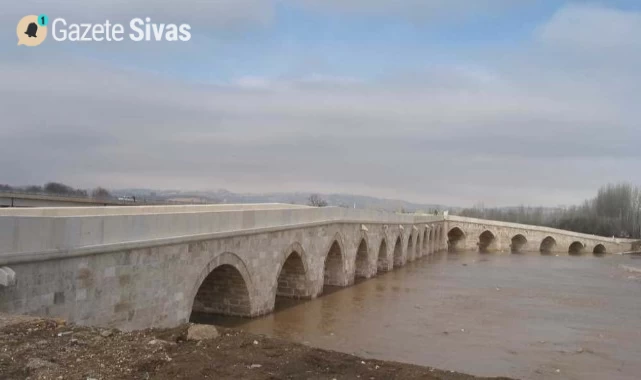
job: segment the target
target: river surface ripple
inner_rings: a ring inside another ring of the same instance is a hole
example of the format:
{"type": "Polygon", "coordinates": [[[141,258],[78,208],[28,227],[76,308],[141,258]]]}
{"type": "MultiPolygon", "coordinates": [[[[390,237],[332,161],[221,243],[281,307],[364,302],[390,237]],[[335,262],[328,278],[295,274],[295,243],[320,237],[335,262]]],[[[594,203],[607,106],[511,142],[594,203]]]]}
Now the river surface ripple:
{"type": "Polygon", "coordinates": [[[413,363],[484,376],[507,376],[525,379],[641,379],[641,260],[629,256],[609,255],[604,257],[555,255],[463,252],[438,254],[410,263],[404,267],[309,301],[295,302],[278,300],[276,313],[254,320],[216,319],[215,323],[236,326],[250,332],[292,340],[313,346],[355,354],[364,357],[413,363]]]}

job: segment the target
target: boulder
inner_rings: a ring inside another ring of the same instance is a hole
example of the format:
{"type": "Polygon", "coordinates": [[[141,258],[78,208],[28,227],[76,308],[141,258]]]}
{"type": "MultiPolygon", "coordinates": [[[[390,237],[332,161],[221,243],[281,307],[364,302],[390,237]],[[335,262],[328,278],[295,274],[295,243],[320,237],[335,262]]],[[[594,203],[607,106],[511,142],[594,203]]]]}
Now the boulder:
{"type": "Polygon", "coordinates": [[[210,325],[193,324],[188,328],[187,335],[187,340],[196,341],[206,340],[209,339],[213,339],[219,336],[219,334],[217,330],[214,326],[210,325]]]}

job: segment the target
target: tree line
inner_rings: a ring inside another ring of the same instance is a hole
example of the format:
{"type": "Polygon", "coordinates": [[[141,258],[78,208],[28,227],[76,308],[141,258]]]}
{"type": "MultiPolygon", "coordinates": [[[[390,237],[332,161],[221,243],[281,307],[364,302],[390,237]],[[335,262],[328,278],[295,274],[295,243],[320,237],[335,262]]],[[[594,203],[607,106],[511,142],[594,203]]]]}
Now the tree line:
{"type": "Polygon", "coordinates": [[[542,207],[492,208],[476,207],[464,209],[456,214],[463,216],[543,226],[602,236],[613,236],[625,238],[641,238],[641,188],[625,183],[619,184],[609,184],[600,188],[594,198],[584,201],[581,205],[564,208],[547,209],[542,207]]]}
{"type": "Polygon", "coordinates": [[[10,192],[13,191],[17,192],[36,193],[67,196],[86,197],[105,199],[113,198],[109,191],[102,187],[98,187],[90,191],[83,189],[78,189],[59,182],[49,182],[41,186],[37,185],[21,186],[12,186],[4,184],[0,184],[0,191],[10,192]]]}

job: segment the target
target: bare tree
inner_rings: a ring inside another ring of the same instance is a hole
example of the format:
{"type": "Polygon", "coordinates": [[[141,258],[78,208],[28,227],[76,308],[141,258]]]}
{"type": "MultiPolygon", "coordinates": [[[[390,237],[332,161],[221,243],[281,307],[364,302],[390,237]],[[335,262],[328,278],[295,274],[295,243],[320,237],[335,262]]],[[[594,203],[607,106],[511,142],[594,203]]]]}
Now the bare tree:
{"type": "Polygon", "coordinates": [[[31,193],[41,193],[45,190],[40,186],[35,185],[31,185],[24,188],[24,191],[31,193]]]}
{"type": "Polygon", "coordinates": [[[61,195],[69,195],[86,197],[88,195],[86,191],[81,189],[75,189],[69,186],[62,183],[54,182],[49,182],[44,185],[44,192],[52,194],[61,195]]]}
{"type": "Polygon", "coordinates": [[[324,207],[328,206],[328,203],[317,194],[312,194],[308,199],[308,205],[315,207],[324,207]]]}
{"type": "Polygon", "coordinates": [[[111,198],[111,195],[109,191],[102,187],[98,187],[93,190],[91,194],[92,198],[103,199],[111,198]]]}
{"type": "Polygon", "coordinates": [[[459,214],[464,216],[503,221],[545,226],[598,235],[639,238],[641,237],[641,188],[635,187],[630,184],[624,183],[620,184],[608,184],[600,189],[595,197],[586,201],[581,205],[551,210],[545,210],[541,207],[489,208],[476,207],[462,210],[459,214]]]}
{"type": "Polygon", "coordinates": [[[74,189],[64,184],[56,182],[48,182],[50,183],[46,183],[44,187],[44,191],[48,193],[59,194],[67,195],[73,193],[74,189]]]}

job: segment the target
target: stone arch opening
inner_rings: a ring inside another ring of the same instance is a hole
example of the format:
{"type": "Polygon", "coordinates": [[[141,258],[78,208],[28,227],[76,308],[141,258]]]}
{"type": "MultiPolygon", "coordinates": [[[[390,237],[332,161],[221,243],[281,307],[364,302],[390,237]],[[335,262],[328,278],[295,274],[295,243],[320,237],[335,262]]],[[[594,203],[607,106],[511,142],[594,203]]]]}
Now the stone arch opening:
{"type": "Polygon", "coordinates": [[[299,299],[309,298],[311,295],[309,289],[306,270],[300,253],[296,251],[292,251],[283,264],[277,279],[277,287],[276,296],[279,297],[299,299]]]}
{"type": "Polygon", "coordinates": [[[569,246],[568,253],[571,255],[581,255],[583,252],[585,247],[584,246],[581,242],[575,241],[569,246]]]}
{"type": "Polygon", "coordinates": [[[247,317],[251,316],[251,303],[248,289],[244,279],[240,272],[232,265],[224,264],[217,267],[207,275],[196,293],[193,304],[192,311],[192,318],[194,313],[217,314],[223,315],[247,317]]]}
{"type": "Polygon", "coordinates": [[[607,253],[606,247],[602,244],[598,244],[594,247],[593,252],[593,253],[598,255],[602,255],[607,253]]]}
{"type": "Polygon", "coordinates": [[[511,252],[514,253],[520,253],[526,250],[527,243],[528,243],[527,239],[524,235],[520,234],[518,234],[511,238],[511,252]]]}
{"type": "Polygon", "coordinates": [[[424,231],[423,235],[423,239],[422,244],[423,254],[426,255],[430,253],[429,250],[428,245],[429,233],[427,227],[424,231]]]}
{"type": "Polygon", "coordinates": [[[401,237],[399,236],[396,241],[394,249],[393,260],[393,266],[396,267],[400,267],[403,265],[402,248],[402,244],[401,237]]]}
{"type": "Polygon", "coordinates": [[[407,259],[408,261],[412,261],[414,260],[415,252],[415,244],[414,242],[415,238],[414,234],[410,234],[408,241],[407,248],[407,259]]]}
{"type": "Polygon", "coordinates": [[[494,234],[490,231],[486,230],[479,235],[479,239],[478,246],[480,252],[491,252],[496,250],[496,238],[494,234]]]}
{"type": "Polygon", "coordinates": [[[345,276],[343,268],[343,257],[342,250],[338,242],[339,241],[334,241],[331,246],[324,263],[324,286],[343,286],[347,285],[344,280],[345,276]]]}
{"type": "Polygon", "coordinates": [[[388,251],[387,244],[385,239],[383,238],[379,247],[377,262],[377,270],[380,271],[385,271],[389,270],[388,255],[387,257],[388,251]]]}
{"type": "Polygon", "coordinates": [[[368,249],[366,239],[361,239],[357,250],[355,262],[355,278],[365,278],[369,277],[369,272],[368,249]]]}
{"type": "Polygon", "coordinates": [[[540,252],[544,254],[551,254],[555,249],[557,244],[555,239],[550,236],[548,236],[542,240],[540,247],[540,252]]]}
{"type": "Polygon", "coordinates": [[[430,249],[431,253],[435,253],[437,251],[436,246],[436,227],[435,229],[434,225],[430,231],[430,238],[429,236],[430,244],[430,249]]]}
{"type": "MultiPolygon", "coordinates": [[[[455,227],[450,229],[448,233],[448,249],[451,253],[461,249],[464,249],[465,235],[463,231],[459,227],[455,227]]],[[[433,231],[435,236],[437,231],[433,231]]]]}

